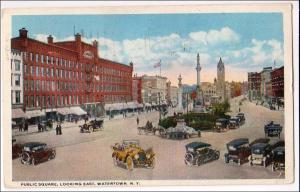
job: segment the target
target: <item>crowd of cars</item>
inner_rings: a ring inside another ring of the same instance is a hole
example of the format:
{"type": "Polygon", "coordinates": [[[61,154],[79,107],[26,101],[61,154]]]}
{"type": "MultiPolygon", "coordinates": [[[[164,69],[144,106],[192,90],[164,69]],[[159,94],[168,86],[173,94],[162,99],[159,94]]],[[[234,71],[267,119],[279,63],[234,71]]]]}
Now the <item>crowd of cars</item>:
{"type": "MultiPolygon", "coordinates": [[[[282,126],[272,121],[264,126],[265,138],[260,138],[255,140],[250,143],[248,138],[243,138],[235,139],[226,144],[227,151],[224,154],[224,162],[227,164],[232,162],[240,165],[247,163],[251,166],[257,165],[265,167],[271,165],[273,171],[285,169],[285,142],[282,140],[278,140],[272,143],[268,137],[279,137],[282,130],[282,126]]],[[[132,170],[136,167],[155,168],[155,158],[156,156],[152,148],[146,149],[146,150],[141,147],[138,140],[123,140],[121,144],[117,143],[111,146],[114,165],[122,167],[122,166],[129,170],[132,170]]],[[[20,157],[22,164],[36,165],[42,162],[56,158],[56,150],[53,148],[49,148],[46,143],[36,142],[31,142],[23,144],[17,144],[15,138],[12,141],[12,158],[14,159],[20,157]]],[[[184,158],[184,163],[189,166],[199,166],[220,159],[220,151],[213,148],[210,144],[198,141],[194,141],[185,146],[186,152],[184,158]]],[[[216,129],[220,130],[237,128],[245,122],[245,115],[242,113],[238,113],[237,115],[228,119],[218,119],[216,123],[216,129]]],[[[94,119],[80,126],[80,132],[92,132],[99,129],[103,129],[103,119],[94,119]]],[[[189,133],[183,121],[178,121],[177,128],[170,129],[170,133],[177,132],[172,129],[178,128],[185,133],[189,133]]],[[[163,134],[170,135],[167,129],[163,134]]],[[[190,133],[197,135],[196,131],[195,133],[190,133]]]]}
{"type": "Polygon", "coordinates": [[[225,118],[220,118],[216,120],[215,127],[214,127],[216,132],[223,132],[228,130],[229,129],[234,129],[238,128],[245,123],[245,117],[244,113],[238,113],[237,115],[230,118],[229,119],[225,118]]]}

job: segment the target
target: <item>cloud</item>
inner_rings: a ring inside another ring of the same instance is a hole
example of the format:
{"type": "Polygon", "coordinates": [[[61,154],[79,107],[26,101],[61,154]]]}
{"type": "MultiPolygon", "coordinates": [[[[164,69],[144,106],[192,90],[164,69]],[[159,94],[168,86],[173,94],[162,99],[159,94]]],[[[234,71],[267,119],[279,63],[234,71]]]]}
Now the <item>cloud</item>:
{"type": "MultiPolygon", "coordinates": [[[[159,74],[159,69],[152,66],[160,60],[162,64],[161,70],[162,74],[169,78],[173,83],[177,84],[178,75],[181,73],[184,78],[186,83],[194,84],[196,81],[196,73],[195,69],[197,62],[197,53],[200,53],[201,73],[201,79],[204,81],[212,81],[216,76],[217,63],[221,56],[225,64],[226,76],[226,80],[247,80],[247,71],[259,70],[266,66],[272,66],[274,58],[279,65],[283,64],[283,50],[282,43],[276,39],[260,40],[254,38],[250,40],[246,46],[241,44],[241,36],[230,28],[226,26],[217,30],[199,31],[191,32],[186,36],[182,36],[176,33],[172,33],[164,36],[155,36],[144,38],[117,40],[102,37],[98,38],[82,38],[85,42],[90,43],[96,39],[99,43],[99,53],[100,57],[126,64],[132,61],[134,64],[134,73],[141,75],[145,74],[154,75],[159,74]]],[[[48,35],[42,34],[36,34],[35,39],[46,42],[48,35]]],[[[59,41],[74,40],[73,35],[62,39],[57,39],[54,35],[54,41],[59,41]]]]}
{"type": "Polygon", "coordinates": [[[207,32],[203,31],[195,32],[190,33],[189,36],[192,39],[199,42],[200,44],[207,45],[213,45],[225,43],[236,43],[239,41],[240,37],[237,33],[230,28],[228,27],[223,27],[222,29],[218,30],[211,30],[207,32]]]}

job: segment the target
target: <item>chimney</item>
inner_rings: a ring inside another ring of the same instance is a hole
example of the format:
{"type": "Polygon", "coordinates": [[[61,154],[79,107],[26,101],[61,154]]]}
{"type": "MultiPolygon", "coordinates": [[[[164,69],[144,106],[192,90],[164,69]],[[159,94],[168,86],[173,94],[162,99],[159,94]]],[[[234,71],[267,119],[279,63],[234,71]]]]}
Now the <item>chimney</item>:
{"type": "Polygon", "coordinates": [[[53,38],[50,34],[47,38],[48,44],[53,44],[53,38]]]}
{"type": "Polygon", "coordinates": [[[81,36],[78,32],[75,36],[75,41],[77,42],[81,42],[81,36]]]}
{"type": "Polygon", "coordinates": [[[133,67],[133,62],[130,62],[130,67],[133,67]]]}
{"type": "Polygon", "coordinates": [[[27,38],[27,33],[28,31],[24,28],[23,28],[19,30],[19,37],[23,38],[27,38]]]}

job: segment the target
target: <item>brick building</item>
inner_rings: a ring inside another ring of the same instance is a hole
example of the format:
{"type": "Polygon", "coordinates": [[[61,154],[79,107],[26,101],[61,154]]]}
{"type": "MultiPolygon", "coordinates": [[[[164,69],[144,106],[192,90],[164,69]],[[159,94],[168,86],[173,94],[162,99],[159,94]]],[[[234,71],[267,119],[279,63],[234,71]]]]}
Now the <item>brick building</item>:
{"type": "Polygon", "coordinates": [[[255,99],[259,99],[261,95],[260,93],[261,85],[261,74],[257,72],[249,72],[248,75],[248,95],[250,100],[255,99]]]}
{"type": "Polygon", "coordinates": [[[276,69],[275,69],[271,72],[272,88],[272,96],[275,97],[280,98],[284,98],[284,66],[281,67],[276,69]]]}
{"type": "Polygon", "coordinates": [[[138,103],[142,103],[142,77],[138,77],[136,74],[132,79],[132,95],[133,101],[137,101],[138,103]]]}
{"type": "Polygon", "coordinates": [[[32,39],[27,36],[28,31],[24,28],[19,30],[19,36],[11,39],[11,48],[22,52],[24,68],[24,102],[23,106],[24,110],[32,110],[67,107],[83,105],[86,103],[109,103],[121,101],[132,101],[132,65],[126,65],[100,58],[98,54],[98,42],[94,41],[91,45],[81,41],[81,35],[77,33],[74,41],[53,42],[53,36],[49,35],[47,43],[42,42],[32,39]]]}

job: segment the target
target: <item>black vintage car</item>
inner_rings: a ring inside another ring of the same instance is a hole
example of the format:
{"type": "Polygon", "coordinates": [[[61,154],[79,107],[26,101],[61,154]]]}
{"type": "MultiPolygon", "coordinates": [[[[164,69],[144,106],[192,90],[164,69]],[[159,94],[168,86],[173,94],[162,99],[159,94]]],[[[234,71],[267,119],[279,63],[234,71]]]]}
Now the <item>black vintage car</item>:
{"type": "Polygon", "coordinates": [[[23,147],[21,157],[21,163],[23,164],[27,164],[36,165],[41,162],[49,160],[54,159],[56,155],[56,153],[55,149],[47,147],[47,144],[38,142],[30,142],[23,145],[23,147]]]}
{"type": "Polygon", "coordinates": [[[190,166],[193,165],[199,166],[206,163],[219,159],[220,153],[219,151],[212,149],[211,150],[211,145],[206,143],[200,142],[193,142],[186,145],[185,164],[190,166]]]}
{"type": "Polygon", "coordinates": [[[265,133],[265,137],[275,137],[275,136],[279,138],[280,138],[280,135],[282,131],[282,126],[279,124],[275,124],[272,120],[271,122],[266,125],[265,125],[264,129],[265,133]]]}
{"type": "Polygon", "coordinates": [[[224,118],[220,118],[216,120],[215,126],[215,130],[218,132],[222,132],[226,130],[227,130],[229,123],[229,119],[224,118]]]}
{"type": "Polygon", "coordinates": [[[236,139],[231,141],[228,143],[227,144],[227,148],[228,152],[224,154],[224,157],[225,163],[234,162],[240,165],[248,161],[248,158],[251,153],[251,150],[249,144],[249,140],[246,138],[239,138],[241,139],[236,139]]]}
{"type": "Polygon", "coordinates": [[[284,170],[285,168],[285,147],[283,146],[279,146],[281,147],[276,147],[276,148],[272,150],[271,157],[271,161],[272,161],[271,163],[272,171],[280,170],[284,170]]]}
{"type": "Polygon", "coordinates": [[[267,167],[270,162],[271,162],[271,158],[270,154],[272,149],[271,145],[268,143],[257,143],[251,146],[251,154],[249,157],[249,163],[251,166],[256,165],[260,165],[266,167],[267,167]]]}
{"type": "Polygon", "coordinates": [[[229,119],[229,126],[228,124],[229,129],[234,129],[239,127],[240,123],[240,119],[236,117],[233,117],[229,119]]]}
{"type": "Polygon", "coordinates": [[[104,120],[99,118],[96,118],[96,119],[89,121],[89,122],[79,126],[80,127],[80,131],[81,133],[86,132],[92,133],[93,132],[97,130],[99,130],[103,129],[104,120]]]}
{"type": "Polygon", "coordinates": [[[240,119],[240,124],[243,124],[245,121],[245,117],[244,113],[239,113],[235,116],[240,119]]]}

